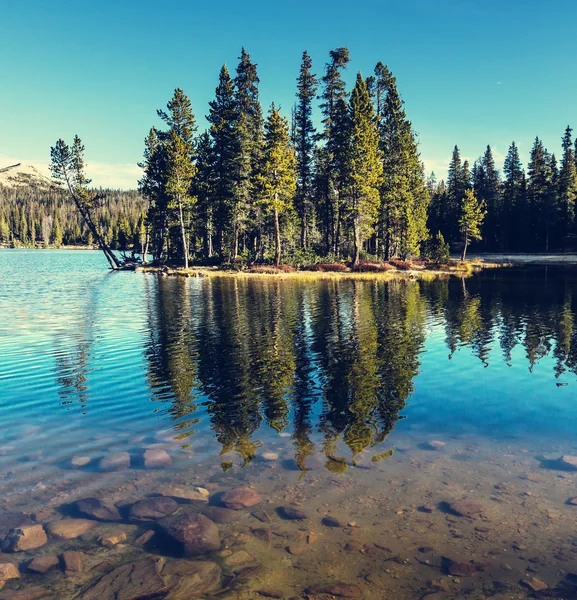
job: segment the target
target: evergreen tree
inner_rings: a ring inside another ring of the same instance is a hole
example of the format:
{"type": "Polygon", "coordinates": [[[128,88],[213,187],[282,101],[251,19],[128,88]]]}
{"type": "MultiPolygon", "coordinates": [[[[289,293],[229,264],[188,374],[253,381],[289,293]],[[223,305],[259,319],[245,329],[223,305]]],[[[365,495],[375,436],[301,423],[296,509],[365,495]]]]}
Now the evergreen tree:
{"type": "Polygon", "coordinates": [[[537,137],[532,148],[528,168],[528,198],[531,217],[531,231],[532,243],[538,248],[548,251],[551,234],[552,234],[557,220],[556,191],[554,185],[555,174],[554,169],[554,162],[540,139],[537,137]]]}
{"type": "Polygon", "coordinates": [[[561,238],[565,244],[568,236],[574,234],[575,216],[575,203],[577,199],[577,165],[572,142],[572,129],[568,126],[565,131],[562,141],[563,154],[561,162],[561,167],[559,175],[559,200],[560,210],[561,238]]]}
{"type": "Polygon", "coordinates": [[[315,97],[318,85],[317,75],[311,73],[312,61],[306,50],[302,57],[302,62],[297,83],[297,95],[298,101],[294,117],[295,130],[294,143],[296,153],[297,169],[297,188],[295,198],[295,207],[300,219],[301,231],[301,245],[304,250],[308,249],[310,224],[312,213],[313,175],[313,153],[315,146],[315,128],[312,121],[312,102],[315,97]]]}
{"type": "Polygon", "coordinates": [[[449,166],[447,180],[447,208],[445,228],[441,230],[445,237],[450,242],[457,241],[458,223],[461,201],[465,194],[467,187],[464,181],[464,176],[463,167],[458,146],[455,146],[449,166]]]}
{"type": "Polygon", "coordinates": [[[193,181],[194,193],[197,198],[197,204],[199,227],[202,237],[202,253],[205,259],[210,259],[213,253],[212,240],[213,233],[214,185],[215,155],[211,137],[208,132],[204,132],[199,138],[197,146],[196,161],[197,175],[193,181]]]}
{"type": "MultiPolygon", "coordinates": [[[[236,204],[236,190],[239,178],[239,158],[240,154],[239,141],[237,133],[238,119],[238,109],[234,91],[234,83],[225,64],[221,69],[215,99],[209,103],[210,109],[207,119],[210,124],[210,129],[214,158],[213,183],[213,212],[217,251],[221,261],[225,258],[226,236],[229,226],[236,228],[235,220],[237,215],[236,204]]],[[[233,244],[231,244],[231,255],[233,252],[233,244]]]]}
{"type": "Polygon", "coordinates": [[[257,73],[257,65],[252,62],[249,55],[243,46],[234,82],[235,88],[235,99],[238,112],[238,120],[236,130],[238,137],[238,180],[235,190],[235,198],[233,215],[234,229],[231,257],[235,259],[238,254],[239,237],[243,230],[247,228],[247,220],[251,218],[254,231],[253,236],[257,237],[260,226],[259,215],[255,212],[257,208],[252,200],[255,193],[256,180],[261,159],[263,138],[263,118],[258,89],[259,79],[257,73]]]}
{"type": "Polygon", "coordinates": [[[501,184],[499,174],[495,167],[495,164],[490,146],[488,145],[482,158],[475,165],[473,176],[474,195],[485,203],[487,210],[487,217],[483,223],[483,240],[487,249],[496,249],[501,247],[502,233],[501,229],[503,220],[501,197],[501,184]]]}
{"type": "Polygon", "coordinates": [[[341,213],[341,188],[345,175],[348,140],[348,108],[346,87],[342,75],[342,71],[350,61],[349,50],[345,47],[340,47],[330,52],[330,61],[326,66],[326,70],[322,82],[324,86],[321,107],[324,116],[323,120],[324,130],[322,136],[326,145],[326,164],[328,183],[326,190],[327,194],[324,200],[324,211],[323,220],[326,251],[338,255],[340,251],[342,214],[341,213]]]}
{"type": "Polygon", "coordinates": [[[359,71],[351,96],[349,110],[350,134],[350,145],[347,155],[347,180],[346,191],[348,203],[348,212],[352,222],[354,245],[353,266],[358,266],[360,252],[363,240],[371,234],[378,214],[379,198],[379,187],[383,169],[379,147],[379,134],[373,108],[366,83],[359,71]]]}
{"type": "Polygon", "coordinates": [[[293,199],[296,188],[296,161],[294,151],[290,143],[289,126],[287,119],[281,116],[273,103],[265,124],[264,153],[263,167],[260,179],[262,194],[260,204],[267,213],[272,213],[274,228],[275,250],[275,265],[279,266],[281,255],[281,237],[279,215],[292,208],[293,199]]]}
{"type": "Polygon", "coordinates": [[[485,204],[482,200],[478,200],[475,196],[473,190],[467,189],[461,203],[461,215],[459,219],[459,224],[463,245],[461,260],[465,260],[469,243],[473,240],[478,240],[482,239],[481,232],[481,228],[486,212],[485,204]]]}
{"type": "Polygon", "coordinates": [[[507,249],[521,249],[527,242],[529,231],[529,222],[526,201],[526,186],[524,173],[516,144],[513,141],[509,148],[504,165],[505,180],[503,185],[502,200],[502,245],[507,249]]]}

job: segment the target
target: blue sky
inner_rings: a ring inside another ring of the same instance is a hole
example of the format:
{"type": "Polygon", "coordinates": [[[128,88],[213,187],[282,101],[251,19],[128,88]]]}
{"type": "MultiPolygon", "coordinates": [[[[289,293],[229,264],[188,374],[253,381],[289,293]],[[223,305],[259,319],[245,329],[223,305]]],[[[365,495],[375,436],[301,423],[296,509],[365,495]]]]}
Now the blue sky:
{"type": "Polygon", "coordinates": [[[17,160],[43,167],[48,163],[49,146],[59,137],[69,139],[77,132],[85,142],[88,171],[96,184],[134,188],[146,133],[157,122],[155,110],[165,105],[175,87],[182,87],[190,97],[202,128],[223,61],[233,70],[243,44],[259,67],[261,98],[265,106],[274,100],[288,116],[294,99],[295,82],[303,49],[311,54],[316,72],[322,74],[330,49],[348,45],[352,59],[346,78],[352,85],[357,69],[367,77],[380,59],[394,72],[409,117],[419,135],[422,158],[429,169],[444,177],[453,145],[458,144],[464,156],[474,161],[490,143],[500,168],[511,140],[518,142],[525,163],[534,137],[539,134],[551,152],[560,153],[560,139],[568,123],[577,128],[577,1],[565,0],[550,3],[534,0],[483,0],[425,0],[345,2],[341,0],[275,3],[262,0],[239,3],[228,0],[195,2],[112,1],[31,0],[4,4],[0,21],[0,168],[17,160]]]}

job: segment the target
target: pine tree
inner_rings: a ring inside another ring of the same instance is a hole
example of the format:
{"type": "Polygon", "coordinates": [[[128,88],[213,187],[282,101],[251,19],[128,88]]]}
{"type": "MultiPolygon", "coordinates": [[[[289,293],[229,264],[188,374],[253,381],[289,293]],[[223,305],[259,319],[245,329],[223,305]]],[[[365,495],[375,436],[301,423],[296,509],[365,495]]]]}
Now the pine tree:
{"type": "Polygon", "coordinates": [[[563,154],[561,162],[561,167],[559,175],[559,201],[560,207],[561,239],[566,242],[568,236],[574,233],[575,217],[575,205],[577,198],[577,165],[572,142],[572,129],[568,126],[565,131],[562,141],[563,154]]]}
{"type": "Polygon", "coordinates": [[[215,155],[211,138],[208,132],[204,132],[199,138],[197,146],[196,159],[197,175],[193,181],[194,193],[197,198],[199,229],[202,233],[202,252],[205,259],[211,259],[213,252],[212,241],[213,231],[214,187],[215,155]]]}
{"type": "Polygon", "coordinates": [[[473,190],[467,189],[461,203],[461,215],[459,219],[459,224],[463,245],[461,260],[465,260],[469,243],[473,240],[482,240],[481,228],[486,212],[486,208],[484,202],[475,197],[473,190]]]}
{"type": "Polygon", "coordinates": [[[446,217],[446,230],[442,231],[445,237],[450,242],[458,240],[458,221],[460,216],[461,202],[465,195],[465,191],[470,188],[470,176],[468,172],[468,162],[462,163],[458,146],[455,145],[448,171],[448,175],[446,184],[447,188],[448,209],[446,217]]]}
{"type": "Polygon", "coordinates": [[[507,249],[521,249],[523,245],[527,243],[529,236],[529,222],[526,201],[526,186],[524,173],[516,144],[513,141],[509,148],[504,164],[504,172],[505,178],[502,195],[502,218],[503,246],[507,249]]]}
{"type": "MultiPolygon", "coordinates": [[[[215,100],[209,103],[210,109],[207,119],[210,124],[210,133],[214,155],[213,187],[214,207],[214,217],[217,251],[222,262],[225,256],[226,236],[229,226],[235,227],[236,205],[236,190],[239,179],[239,160],[240,154],[239,141],[237,133],[238,119],[238,110],[234,90],[234,85],[226,65],[221,68],[215,100]]],[[[231,242],[231,255],[233,252],[233,246],[231,242]]]]}
{"type": "Polygon", "coordinates": [[[532,148],[528,168],[528,198],[531,217],[532,243],[536,246],[545,250],[549,251],[549,244],[557,219],[556,191],[554,184],[556,166],[541,140],[537,137],[532,148]]]}
{"type": "MultiPolygon", "coordinates": [[[[258,89],[259,79],[257,73],[257,65],[252,62],[249,55],[243,46],[234,82],[235,88],[235,99],[238,112],[238,121],[236,130],[238,137],[239,154],[238,161],[238,180],[235,190],[235,200],[233,216],[234,228],[231,257],[236,258],[238,251],[239,237],[241,233],[247,226],[247,220],[252,216],[252,224],[258,229],[260,225],[258,216],[255,212],[256,207],[253,201],[257,175],[261,160],[263,137],[263,118],[258,89]]],[[[259,232],[255,231],[252,235],[257,236],[259,232]]]]}
{"type": "Polygon", "coordinates": [[[326,251],[338,255],[340,251],[342,214],[341,213],[341,188],[345,175],[348,140],[348,107],[346,87],[342,75],[342,71],[350,61],[349,50],[345,47],[340,47],[330,52],[330,61],[326,66],[326,70],[322,82],[324,86],[321,107],[324,116],[323,120],[324,130],[322,136],[326,144],[326,155],[328,182],[327,195],[324,202],[325,214],[323,215],[326,251]]]}
{"type": "Polygon", "coordinates": [[[387,260],[396,254],[404,258],[410,254],[419,254],[421,242],[428,238],[427,215],[429,196],[425,183],[423,167],[419,158],[418,148],[411,123],[407,118],[396,84],[395,78],[387,67],[380,63],[375,67],[377,96],[387,93],[384,99],[378,99],[377,105],[381,104],[379,125],[380,147],[383,158],[383,174],[380,198],[379,238],[382,243],[382,255],[387,260]]]}
{"type": "Polygon", "coordinates": [[[371,234],[378,214],[379,198],[379,189],[383,168],[379,146],[379,135],[373,107],[365,80],[359,71],[357,75],[356,83],[351,95],[349,107],[350,139],[350,145],[347,154],[347,167],[346,192],[348,203],[348,212],[352,222],[354,243],[353,266],[358,266],[360,252],[363,240],[371,234]]]}
{"type": "Polygon", "coordinates": [[[272,213],[274,226],[275,252],[275,265],[279,266],[281,255],[281,237],[279,216],[283,213],[292,208],[294,195],[296,188],[296,161],[294,151],[290,143],[289,126],[287,119],[281,116],[273,103],[265,124],[264,155],[262,172],[259,177],[262,193],[260,204],[267,213],[272,213]]]}
{"type": "Polygon", "coordinates": [[[485,248],[490,249],[502,248],[502,224],[503,220],[501,196],[501,184],[499,174],[495,167],[495,164],[490,146],[488,145],[482,158],[475,165],[473,176],[474,195],[485,203],[487,211],[487,217],[483,223],[483,239],[485,244],[485,248]]]}
{"type": "Polygon", "coordinates": [[[312,210],[313,176],[313,153],[315,146],[315,129],[312,119],[312,102],[315,97],[318,86],[318,80],[315,74],[311,73],[312,61],[306,50],[302,57],[302,62],[297,83],[297,95],[298,101],[294,117],[295,131],[295,136],[294,144],[296,152],[297,170],[297,188],[295,198],[295,207],[300,219],[301,231],[301,245],[304,250],[308,249],[310,223],[312,210]]]}

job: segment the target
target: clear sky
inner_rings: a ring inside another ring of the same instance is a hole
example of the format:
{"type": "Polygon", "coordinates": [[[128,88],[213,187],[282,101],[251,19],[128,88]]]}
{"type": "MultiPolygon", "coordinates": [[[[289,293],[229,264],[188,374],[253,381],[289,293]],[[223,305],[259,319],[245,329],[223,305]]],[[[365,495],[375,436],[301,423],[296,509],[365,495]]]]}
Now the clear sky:
{"type": "Polygon", "coordinates": [[[29,0],[3,3],[0,15],[0,167],[19,161],[42,166],[48,163],[49,148],[60,136],[68,140],[77,132],[85,142],[88,171],[96,184],[130,188],[136,185],[145,134],[157,122],[155,110],[164,106],[177,86],[190,96],[201,127],[206,125],[205,117],[223,61],[233,70],[243,44],[259,67],[261,98],[265,106],[274,100],[289,116],[302,52],[306,48],[312,56],[316,73],[322,74],[330,49],[348,45],[352,59],[346,78],[352,85],[357,69],[367,77],[380,59],[393,71],[421,145],[421,154],[427,168],[444,177],[453,145],[458,144],[464,156],[474,161],[491,143],[499,168],[512,139],[518,143],[525,163],[534,137],[539,134],[550,151],[560,153],[560,139],[568,123],[577,129],[577,0],[508,0],[391,0],[346,2],[339,0],[276,2],[261,0],[134,1],[122,0],[29,0]]]}

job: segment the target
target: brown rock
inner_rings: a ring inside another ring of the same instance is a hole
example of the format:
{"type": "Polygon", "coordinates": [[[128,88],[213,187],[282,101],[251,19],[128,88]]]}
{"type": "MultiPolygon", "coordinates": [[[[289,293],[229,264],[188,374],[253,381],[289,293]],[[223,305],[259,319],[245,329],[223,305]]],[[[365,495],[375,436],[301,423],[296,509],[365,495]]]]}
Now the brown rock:
{"type": "Polygon", "coordinates": [[[74,576],[79,574],[83,572],[83,553],[75,551],[65,551],[62,555],[62,561],[65,573],[68,576],[74,576]]]}
{"type": "Polygon", "coordinates": [[[112,453],[106,456],[101,459],[99,464],[99,468],[104,471],[113,471],[122,470],[130,467],[130,456],[128,452],[122,452],[118,453],[112,453]]]}
{"type": "Polygon", "coordinates": [[[221,499],[223,504],[230,509],[238,510],[254,506],[262,502],[263,498],[257,493],[249,487],[237,487],[225,492],[221,499]]]}
{"type": "Polygon", "coordinates": [[[109,548],[113,547],[127,540],[126,532],[122,531],[118,531],[116,532],[110,533],[103,535],[98,538],[98,543],[103,546],[109,548]]]}
{"type": "Polygon", "coordinates": [[[221,589],[222,577],[222,572],[220,568],[216,563],[208,561],[192,561],[180,559],[178,560],[172,560],[166,563],[161,571],[161,575],[170,592],[165,600],[190,600],[190,598],[215,592],[221,589]]]}
{"type": "Polygon", "coordinates": [[[535,577],[526,577],[528,578],[520,579],[520,583],[528,587],[533,591],[537,592],[542,591],[548,589],[548,585],[539,579],[535,577]]]}
{"type": "Polygon", "coordinates": [[[568,500],[568,504],[573,505],[577,505],[577,497],[573,497],[568,500]]]}
{"type": "Polygon", "coordinates": [[[148,449],[144,452],[143,456],[144,464],[145,468],[151,469],[162,468],[168,466],[172,464],[172,459],[164,449],[152,448],[154,449],[148,449]]]}
{"type": "Polygon", "coordinates": [[[51,569],[59,565],[59,560],[57,556],[51,555],[45,555],[38,557],[34,558],[28,566],[27,569],[32,572],[43,574],[47,572],[51,569]]]}
{"type": "Polygon", "coordinates": [[[321,521],[322,525],[327,526],[325,527],[341,528],[346,527],[346,521],[337,518],[332,516],[326,516],[321,521]]]}
{"type": "Polygon", "coordinates": [[[0,600],[34,600],[54,598],[53,594],[48,590],[39,586],[32,586],[18,591],[7,590],[0,592],[0,600]]]}
{"type": "Polygon", "coordinates": [[[85,534],[93,528],[96,524],[95,522],[85,519],[65,519],[61,520],[53,521],[46,525],[46,529],[51,536],[64,539],[73,539],[85,534]]]}
{"type": "Polygon", "coordinates": [[[271,516],[266,510],[262,509],[257,509],[251,513],[252,516],[258,520],[264,523],[270,522],[272,521],[272,517],[271,516]]]}
{"type": "Polygon", "coordinates": [[[459,516],[468,517],[472,517],[485,511],[485,508],[482,504],[475,500],[469,499],[464,499],[453,501],[448,503],[451,511],[455,514],[459,516]]]}
{"type": "Polygon", "coordinates": [[[450,575],[462,577],[466,577],[475,575],[478,571],[477,567],[473,564],[469,562],[459,561],[452,561],[448,568],[448,571],[450,575]]]}
{"type": "Polygon", "coordinates": [[[287,551],[292,555],[300,555],[304,553],[306,549],[307,548],[305,546],[293,545],[287,547],[287,551]]]}
{"type": "Polygon", "coordinates": [[[20,578],[20,573],[18,567],[14,564],[10,562],[6,561],[0,561],[0,588],[4,586],[4,585],[9,579],[13,579],[20,578]]]}
{"type": "Polygon", "coordinates": [[[159,600],[167,597],[168,589],[158,572],[155,560],[151,558],[141,560],[126,564],[117,568],[100,579],[80,596],[84,600],[159,600]]]}
{"type": "Polygon", "coordinates": [[[225,558],[224,563],[234,571],[238,568],[244,567],[250,564],[254,564],[254,559],[249,553],[244,550],[240,550],[225,558]]]}
{"type": "Polygon", "coordinates": [[[134,545],[141,547],[146,545],[155,534],[156,533],[152,530],[148,530],[143,533],[134,541],[134,545]]]}
{"type": "Polygon", "coordinates": [[[289,520],[304,520],[308,518],[308,515],[303,511],[291,506],[285,506],[277,508],[277,512],[281,518],[289,520]]]}
{"type": "Polygon", "coordinates": [[[212,521],[203,515],[190,512],[185,512],[163,518],[158,523],[161,533],[171,540],[179,549],[185,557],[191,557],[201,555],[215,551],[220,548],[220,536],[218,526],[212,521]]]}
{"type": "Polygon", "coordinates": [[[559,467],[565,470],[572,471],[577,471],[577,456],[567,455],[562,455],[557,461],[559,467]]]}
{"type": "Polygon", "coordinates": [[[202,510],[202,514],[218,524],[222,524],[229,523],[236,521],[240,517],[239,512],[234,510],[222,507],[213,506],[209,506],[202,510]]]}
{"type": "Polygon", "coordinates": [[[266,590],[258,590],[258,593],[262,596],[269,598],[281,599],[285,596],[282,590],[272,589],[268,589],[266,590]]]}
{"type": "Polygon", "coordinates": [[[336,584],[324,585],[314,585],[307,588],[305,593],[315,595],[325,594],[338,597],[350,598],[359,597],[361,596],[361,589],[355,584],[337,583],[336,584]]]}
{"type": "Polygon", "coordinates": [[[166,497],[160,496],[141,500],[132,505],[129,512],[130,519],[135,522],[148,522],[157,520],[173,514],[178,508],[178,504],[172,497],[166,497]]]}
{"type": "Polygon", "coordinates": [[[53,517],[54,513],[52,510],[48,509],[40,509],[31,515],[35,522],[42,522],[47,520],[53,517]]]}
{"type": "Polygon", "coordinates": [[[89,518],[101,521],[110,521],[114,522],[123,520],[117,508],[111,503],[95,498],[87,498],[73,502],[73,508],[80,514],[89,518]]]}
{"type": "Polygon", "coordinates": [[[265,542],[270,543],[272,539],[272,533],[271,529],[267,528],[256,528],[251,530],[252,534],[258,539],[265,542]]]}
{"type": "Polygon", "coordinates": [[[26,525],[12,529],[4,539],[2,543],[2,549],[7,552],[17,552],[35,549],[42,546],[47,543],[47,536],[42,525],[37,524],[35,525],[26,525]]]}
{"type": "Polygon", "coordinates": [[[207,490],[201,491],[203,488],[190,489],[172,486],[168,486],[157,490],[159,495],[173,498],[181,502],[188,503],[192,503],[199,502],[206,503],[208,502],[209,494],[207,490]]]}
{"type": "Polygon", "coordinates": [[[363,551],[364,547],[362,543],[356,541],[352,541],[345,544],[345,551],[350,552],[363,551]]]}

